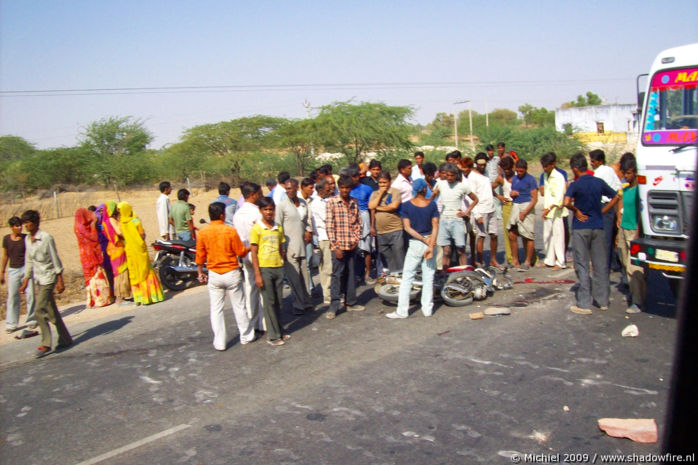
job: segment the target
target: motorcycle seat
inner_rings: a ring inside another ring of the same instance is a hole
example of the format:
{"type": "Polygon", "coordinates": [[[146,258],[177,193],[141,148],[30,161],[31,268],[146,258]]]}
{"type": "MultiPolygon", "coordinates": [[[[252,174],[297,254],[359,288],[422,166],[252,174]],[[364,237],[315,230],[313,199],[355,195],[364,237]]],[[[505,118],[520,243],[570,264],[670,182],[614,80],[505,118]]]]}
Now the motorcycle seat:
{"type": "Polygon", "coordinates": [[[196,241],[194,240],[187,241],[177,240],[170,240],[169,243],[175,245],[180,245],[189,248],[195,248],[196,246],[196,241]]]}

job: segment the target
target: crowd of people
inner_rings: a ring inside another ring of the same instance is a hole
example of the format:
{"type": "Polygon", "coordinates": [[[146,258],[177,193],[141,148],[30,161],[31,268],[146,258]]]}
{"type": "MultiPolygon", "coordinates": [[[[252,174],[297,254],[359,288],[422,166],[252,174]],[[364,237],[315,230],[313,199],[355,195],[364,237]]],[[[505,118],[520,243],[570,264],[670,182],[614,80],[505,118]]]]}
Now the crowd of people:
{"type": "MultiPolygon", "coordinates": [[[[331,166],[325,164],[300,181],[283,172],[266,181],[267,193],[255,182],[242,182],[238,200],[230,198],[230,185],[221,181],[218,196],[208,207],[210,225],[199,230],[193,224],[194,207],[185,188],[177,192],[177,202],[170,203],[171,183],[162,181],[156,207],[160,240],[195,241],[199,281],[208,283],[214,349],[225,350],[228,341],[223,311],[226,294],[230,300],[243,346],[264,335],[271,346],[283,345],[291,338],[280,323],[283,282],[290,284],[294,315],[301,315],[315,308],[312,295],[322,295],[326,318],[333,319],[343,311],[364,311],[357,299],[357,285],[372,284],[390,275],[401,275],[398,308],[385,316],[392,319],[408,317],[410,291],[417,272],[422,272],[421,312],[426,317],[433,315],[432,283],[437,272],[445,272],[454,260],[461,265],[505,267],[524,272],[535,266],[561,271],[572,261],[579,281],[572,313],[591,314],[593,305],[604,311],[609,306],[610,272],[615,265],[630,292],[627,313],[641,312],[645,291],[642,269],[629,263],[629,243],[640,231],[635,157],[627,152],[614,167],[605,165],[605,155],[600,149],[589,152],[591,171],[582,152],[570,157],[570,167],[575,179],[568,181],[568,173],[557,166],[557,157],[551,152],[539,157],[543,172],[538,181],[528,173],[528,163],[500,143],[471,158],[457,151],[449,152],[441,165],[426,161],[422,151],[397,163],[395,176],[377,160],[349,165],[334,174],[331,166]],[[536,222],[543,221],[543,261],[535,250],[536,222]],[[503,261],[497,256],[499,232],[505,233],[503,261]],[[313,283],[312,270],[317,267],[319,284],[313,283]]],[[[162,287],[148,257],[143,228],[128,202],[108,203],[75,212],[75,226],[89,307],[128,302],[147,304],[163,300],[162,287]]],[[[19,310],[18,292],[27,292],[27,325],[40,327],[42,338],[37,357],[52,350],[48,320],[57,327],[60,348],[72,343],[53,301],[53,290],[63,291],[62,266],[50,235],[40,230],[38,213],[30,210],[10,221],[11,233],[3,239],[2,281],[9,257],[7,332],[17,329],[19,310]]]]}

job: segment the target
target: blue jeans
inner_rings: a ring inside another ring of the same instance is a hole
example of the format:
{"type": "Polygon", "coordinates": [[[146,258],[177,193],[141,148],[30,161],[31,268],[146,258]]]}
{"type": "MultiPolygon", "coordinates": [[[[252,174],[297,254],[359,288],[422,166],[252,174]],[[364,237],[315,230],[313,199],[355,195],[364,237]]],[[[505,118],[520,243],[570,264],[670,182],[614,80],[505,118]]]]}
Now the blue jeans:
{"type": "Polygon", "coordinates": [[[421,265],[422,276],[421,307],[422,313],[426,316],[430,316],[433,311],[433,285],[436,266],[436,258],[434,253],[429,260],[424,260],[424,254],[427,249],[427,244],[415,239],[410,239],[408,249],[404,261],[404,265],[400,287],[398,303],[396,313],[402,316],[408,316],[408,310],[410,302],[410,293],[417,269],[421,265]]]}
{"type": "Polygon", "coordinates": [[[178,240],[183,241],[191,241],[192,239],[191,232],[189,231],[185,231],[187,232],[180,232],[176,233],[178,240]]]}
{"type": "MultiPolygon", "coordinates": [[[[20,310],[20,298],[19,289],[23,280],[25,267],[15,268],[7,267],[7,289],[6,326],[7,329],[13,329],[18,326],[20,310]]],[[[25,293],[27,308],[26,323],[36,323],[34,299],[34,292],[33,281],[29,280],[25,293]]]]}

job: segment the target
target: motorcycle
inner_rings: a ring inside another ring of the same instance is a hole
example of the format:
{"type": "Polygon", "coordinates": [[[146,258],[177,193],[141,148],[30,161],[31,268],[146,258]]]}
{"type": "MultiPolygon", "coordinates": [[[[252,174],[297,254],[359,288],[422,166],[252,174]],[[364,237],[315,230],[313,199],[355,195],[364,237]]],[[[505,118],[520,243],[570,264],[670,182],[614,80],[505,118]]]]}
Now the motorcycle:
{"type": "MultiPolygon", "coordinates": [[[[170,290],[179,291],[186,289],[193,282],[197,282],[198,270],[195,260],[196,252],[196,241],[164,240],[160,239],[151,244],[156,253],[153,266],[158,272],[162,284],[170,290]]],[[[205,268],[203,272],[208,272],[205,268]]]]}
{"type": "MultiPolygon", "coordinates": [[[[507,269],[502,270],[492,267],[475,269],[468,265],[449,267],[444,274],[436,274],[434,281],[434,296],[440,297],[447,305],[457,307],[469,305],[476,300],[482,300],[491,295],[497,290],[509,289],[513,285],[507,269]]],[[[401,281],[401,276],[390,275],[374,289],[377,295],[386,302],[397,303],[401,281]]],[[[410,301],[415,300],[419,295],[423,285],[419,272],[413,281],[410,293],[410,301]]]]}

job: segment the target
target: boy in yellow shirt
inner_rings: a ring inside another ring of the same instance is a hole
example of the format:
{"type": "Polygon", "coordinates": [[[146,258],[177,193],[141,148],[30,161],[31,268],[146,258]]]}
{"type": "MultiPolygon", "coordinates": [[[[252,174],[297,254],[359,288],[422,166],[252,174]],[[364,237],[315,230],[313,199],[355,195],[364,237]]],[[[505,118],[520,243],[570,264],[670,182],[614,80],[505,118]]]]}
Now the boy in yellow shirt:
{"type": "Polygon", "coordinates": [[[283,345],[291,336],[283,333],[279,322],[282,299],[283,267],[285,259],[285,251],[283,245],[285,241],[282,225],[275,223],[275,202],[269,197],[264,197],[259,200],[258,204],[262,218],[254,224],[250,232],[250,245],[251,259],[255,275],[255,283],[262,291],[264,316],[269,344],[275,346],[283,345]]]}

